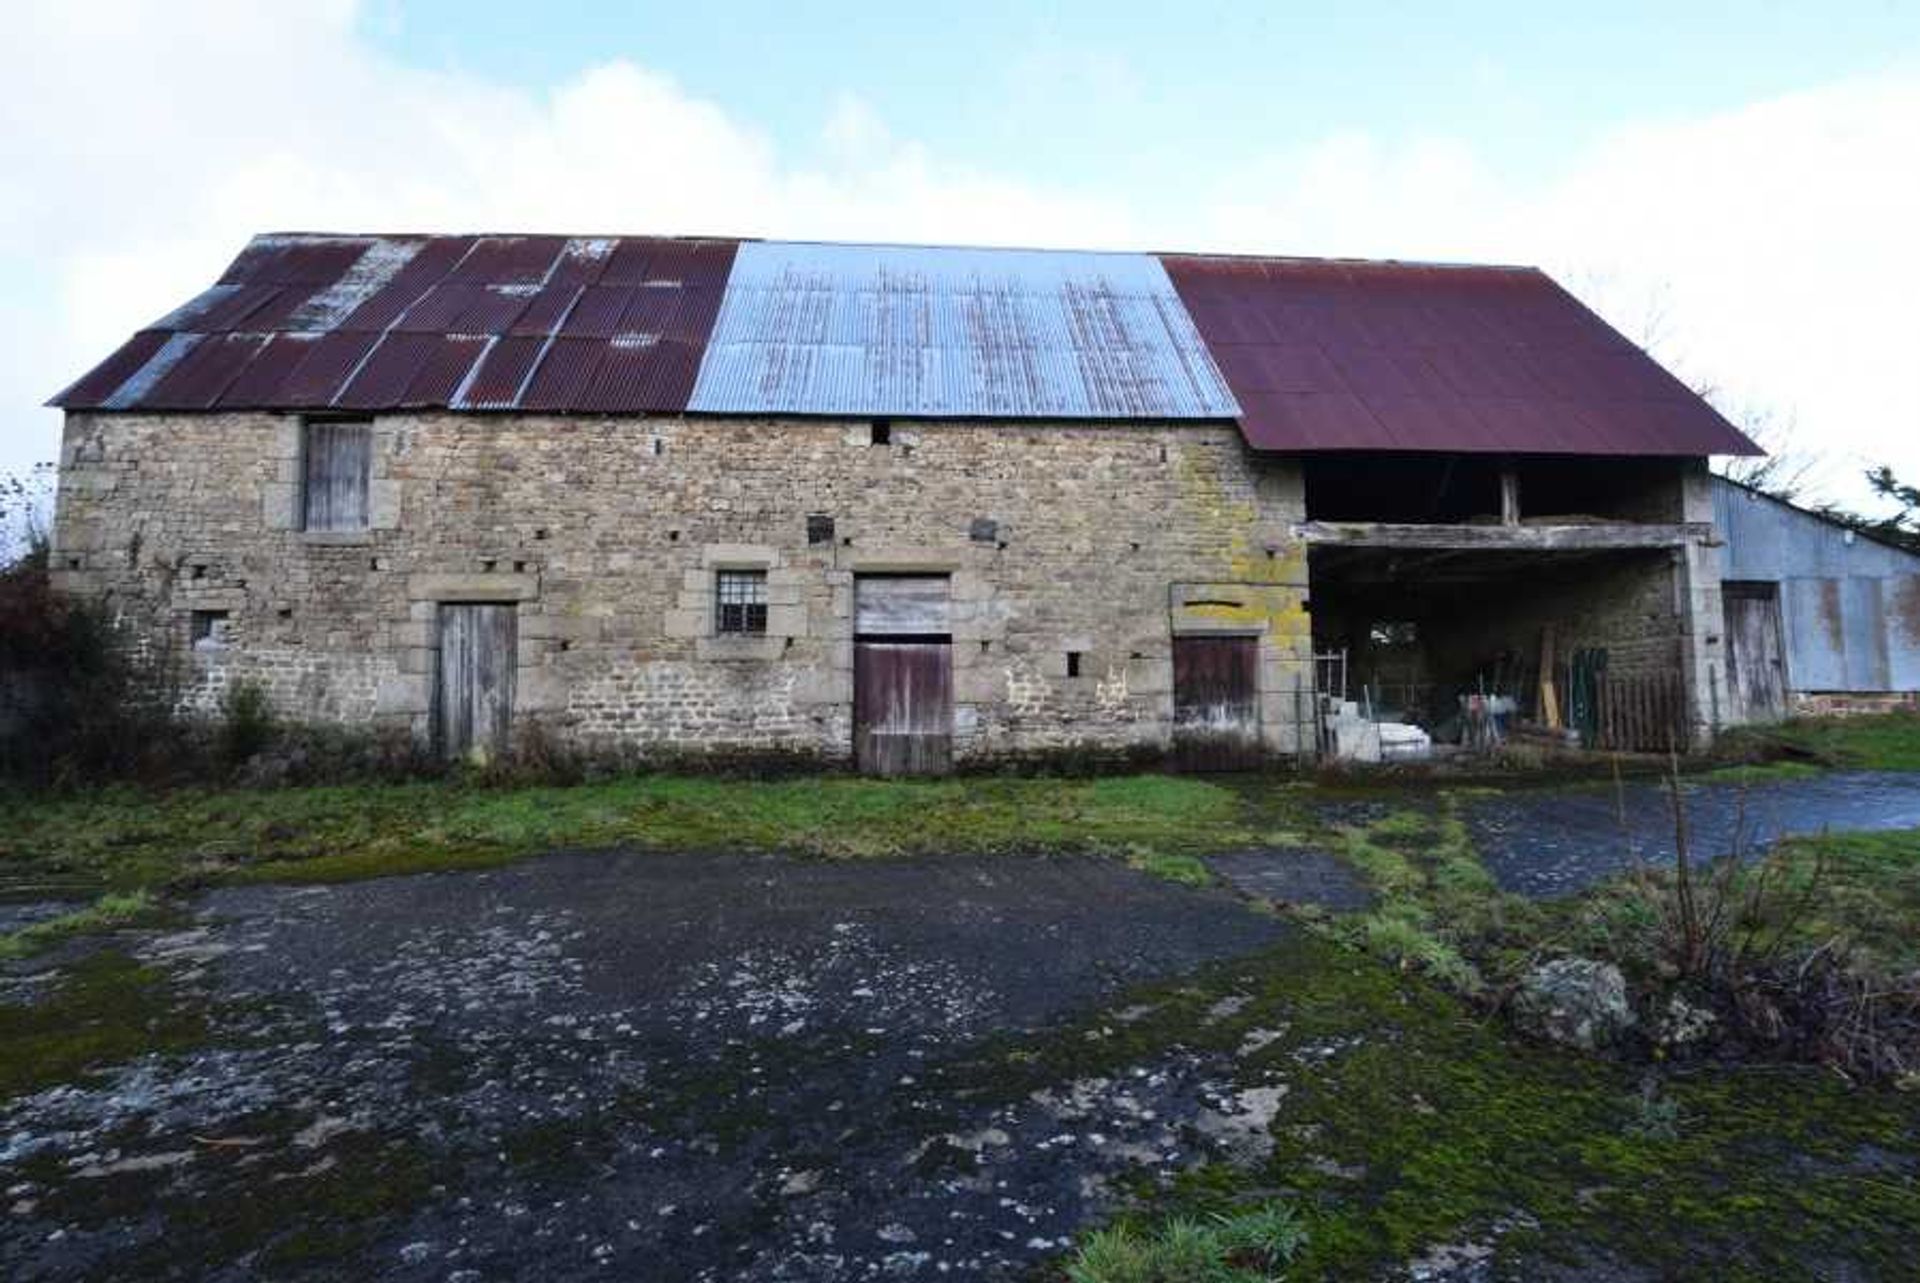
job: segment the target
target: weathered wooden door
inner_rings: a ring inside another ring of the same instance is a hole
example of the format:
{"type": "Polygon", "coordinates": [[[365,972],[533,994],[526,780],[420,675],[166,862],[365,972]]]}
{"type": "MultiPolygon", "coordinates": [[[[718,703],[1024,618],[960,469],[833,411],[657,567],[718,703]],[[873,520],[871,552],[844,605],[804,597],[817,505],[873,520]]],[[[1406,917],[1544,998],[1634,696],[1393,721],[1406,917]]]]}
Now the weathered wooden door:
{"type": "Polygon", "coordinates": [[[1173,638],[1174,725],[1173,736],[1175,762],[1186,770],[1226,771],[1256,768],[1262,760],[1258,707],[1258,638],[1239,636],[1185,636],[1173,638]]]}
{"type": "Polygon", "coordinates": [[[436,743],[447,758],[467,758],[483,762],[500,756],[507,750],[514,693],[516,634],[516,607],[508,604],[446,604],[439,607],[439,642],[436,699],[436,743]]]}
{"type": "Polygon", "coordinates": [[[879,775],[941,774],[951,769],[953,729],[952,652],[947,613],[948,587],[946,576],[862,576],[855,583],[854,705],[855,759],[860,770],[879,775]]]}
{"type": "Polygon", "coordinates": [[[1728,703],[1727,721],[1734,724],[1774,721],[1786,716],[1786,681],[1777,583],[1727,583],[1723,585],[1728,703]]]}

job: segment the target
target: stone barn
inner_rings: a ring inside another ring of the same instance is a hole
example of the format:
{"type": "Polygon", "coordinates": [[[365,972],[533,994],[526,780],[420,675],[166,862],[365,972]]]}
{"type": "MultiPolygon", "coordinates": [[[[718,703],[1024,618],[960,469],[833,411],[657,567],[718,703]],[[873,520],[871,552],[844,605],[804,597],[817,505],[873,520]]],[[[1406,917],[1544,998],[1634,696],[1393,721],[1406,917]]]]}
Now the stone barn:
{"type": "Polygon", "coordinates": [[[257,237],[209,289],[132,338],[53,400],[66,411],[53,565],[62,589],[104,602],[135,638],[178,662],[185,708],[211,712],[235,682],[257,683],[290,718],[407,731],[452,756],[498,753],[533,726],[566,741],[652,753],[791,753],[895,773],[1076,751],[1228,767],[1341,748],[1346,722],[1395,720],[1444,745],[1532,727],[1625,748],[1699,743],[1725,705],[1721,589],[1707,457],[1754,447],[1690,391],[1538,270],[1394,263],[656,238],[276,234],[257,237]]]}

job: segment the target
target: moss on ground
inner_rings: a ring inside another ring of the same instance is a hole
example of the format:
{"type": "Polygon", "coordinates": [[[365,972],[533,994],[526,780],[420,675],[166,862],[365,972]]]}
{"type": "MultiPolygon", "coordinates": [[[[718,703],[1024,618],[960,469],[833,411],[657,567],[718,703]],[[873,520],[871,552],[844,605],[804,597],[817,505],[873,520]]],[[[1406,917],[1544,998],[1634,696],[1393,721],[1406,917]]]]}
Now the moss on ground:
{"type": "Polygon", "coordinates": [[[47,1086],[79,1080],[91,1068],[130,1060],[142,1054],[190,1049],[204,1044],[208,1031],[207,1012],[199,1002],[178,992],[164,971],[146,966],[117,951],[102,950],[63,969],[50,992],[26,1003],[0,1002],[0,1102],[47,1086]]]}
{"type": "Polygon", "coordinates": [[[1920,1234],[1920,1098],[1888,1091],[1857,1090],[1818,1070],[1712,1068],[1665,1080],[1658,1089],[1671,1128],[1649,1127],[1640,1080],[1625,1067],[1518,1044],[1452,996],[1416,976],[1383,968],[1325,941],[1306,936],[1184,982],[1130,993],[1121,1002],[1153,1011],[1129,1024],[1105,1016],[1027,1043],[1001,1043],[993,1057],[948,1071],[957,1089],[1001,1100],[1066,1078],[1114,1074],[1179,1048],[1231,1055],[1255,1028],[1281,1035],[1235,1064],[1248,1085],[1275,1077],[1290,1087],[1273,1127],[1273,1158],[1247,1170],[1216,1164],[1188,1172],[1169,1186],[1146,1185],[1122,1222],[1146,1230],[1173,1216],[1200,1217],[1254,1207],[1281,1192],[1304,1212],[1309,1240],[1286,1276],[1290,1281],[1362,1279],[1442,1244],[1498,1237],[1502,1254],[1529,1260],[1606,1257],[1635,1264],[1667,1280],[1812,1280],[1847,1262],[1867,1277],[1899,1277],[1920,1234]],[[1228,994],[1246,999],[1229,1017],[1208,1021],[1208,1011],[1228,994]]]}

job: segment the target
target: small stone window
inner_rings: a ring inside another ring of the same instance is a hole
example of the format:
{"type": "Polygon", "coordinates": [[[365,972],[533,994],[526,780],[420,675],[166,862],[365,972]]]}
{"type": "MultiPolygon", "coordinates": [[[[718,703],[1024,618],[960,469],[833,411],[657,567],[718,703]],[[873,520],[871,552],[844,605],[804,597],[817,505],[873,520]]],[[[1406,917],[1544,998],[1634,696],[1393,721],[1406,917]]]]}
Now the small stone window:
{"type": "Polygon", "coordinates": [[[195,610],[190,613],[190,644],[195,651],[219,651],[227,648],[230,633],[231,621],[229,612],[224,610],[195,610]]]}
{"type": "Polygon", "coordinates": [[[807,540],[810,545],[831,544],[835,537],[835,518],[827,514],[812,514],[807,517],[806,524],[807,540]]]}
{"type": "Polygon", "coordinates": [[[870,443],[875,446],[889,446],[892,440],[891,435],[892,425],[890,420],[884,419],[876,419],[871,421],[870,430],[870,443]]]}
{"type": "Polygon", "coordinates": [[[363,531],[369,527],[368,499],[371,457],[371,422],[367,420],[318,420],[304,422],[302,441],[302,505],[303,529],[313,532],[363,531]]]}
{"type": "Polygon", "coordinates": [[[760,635],[766,633],[767,619],[766,592],[766,572],[759,570],[721,570],[716,573],[715,586],[716,615],[715,622],[716,633],[723,635],[760,635]]]}
{"type": "Polygon", "coordinates": [[[1081,676],[1082,664],[1082,652],[1076,651],[1068,651],[1065,656],[1066,660],[1066,676],[1070,678],[1077,678],[1081,676]]]}

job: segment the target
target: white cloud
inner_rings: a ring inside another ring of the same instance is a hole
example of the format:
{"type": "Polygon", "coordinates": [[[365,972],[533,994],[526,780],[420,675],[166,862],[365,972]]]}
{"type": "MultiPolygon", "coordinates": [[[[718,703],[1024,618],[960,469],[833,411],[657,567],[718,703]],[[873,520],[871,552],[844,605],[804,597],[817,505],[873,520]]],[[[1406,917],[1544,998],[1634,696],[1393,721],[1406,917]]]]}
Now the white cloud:
{"type": "Polygon", "coordinates": [[[1062,244],[1121,244],[1138,238],[1114,204],[954,166],[891,134],[871,106],[849,96],[821,126],[822,164],[808,169],[784,163],[765,137],[718,105],[689,95],[669,78],[622,60],[587,69],[542,95],[499,87],[471,76],[420,71],[383,60],[356,37],[353,4],[264,6],[241,3],[48,5],[28,10],[17,46],[37,51],[0,101],[0,274],[0,474],[56,452],[58,415],[34,407],[124,338],[209,282],[251,234],[263,230],[542,230],[724,234],[1062,244]]]}
{"type": "Polygon", "coordinates": [[[1820,477],[1834,493],[1859,499],[1858,471],[1868,461],[1891,461],[1907,475],[1920,475],[1920,377],[1916,377],[1914,301],[1920,294],[1920,256],[1912,248],[1920,210],[1920,73],[1909,71],[1861,78],[1694,120],[1641,123],[1621,129],[1569,160],[1560,177],[1528,189],[1504,181],[1472,152],[1441,139],[1392,148],[1364,135],[1332,138],[1301,155],[1271,159],[1253,168],[1255,190],[1213,202],[1212,238],[1236,248],[1539,263],[1694,385],[1712,385],[1724,407],[1760,411],[1796,424],[1793,445],[1828,455],[1820,477]]]}
{"type": "Polygon", "coordinates": [[[1920,258],[1909,247],[1920,210],[1920,74],[1912,70],[1823,87],[1704,119],[1638,122],[1569,157],[1557,178],[1521,184],[1500,173],[1487,153],[1459,139],[1337,133],[1300,152],[1249,156],[1222,175],[1117,171],[1094,187],[1053,187],[953,161],[893,132],[877,106],[850,94],[839,99],[804,161],[783,154],[753,125],[644,66],[612,60],[538,93],[392,63],[357,37],[355,4],[128,3],[33,5],[11,27],[18,58],[0,104],[0,472],[52,455],[58,416],[33,406],[144,323],[206,284],[253,231],[272,229],[679,232],[1097,246],[1123,245],[1541,262],[1636,337],[1656,301],[1665,324],[1657,349],[1689,378],[1718,384],[1733,402],[1793,417],[1805,442],[1920,472],[1920,380],[1913,376],[1911,301],[1920,295],[1920,258]]]}

